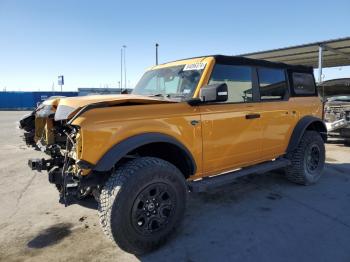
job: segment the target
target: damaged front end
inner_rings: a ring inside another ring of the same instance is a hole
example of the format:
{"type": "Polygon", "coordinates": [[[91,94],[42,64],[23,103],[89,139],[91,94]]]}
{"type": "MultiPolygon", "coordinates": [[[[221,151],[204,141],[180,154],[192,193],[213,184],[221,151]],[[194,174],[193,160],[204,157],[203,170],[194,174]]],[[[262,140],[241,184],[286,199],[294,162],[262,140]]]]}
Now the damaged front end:
{"type": "Polygon", "coordinates": [[[350,96],[342,97],[335,97],[326,102],[325,107],[325,115],[324,117],[329,135],[334,136],[341,137],[346,139],[350,139],[350,96]]]}
{"type": "Polygon", "coordinates": [[[20,119],[19,123],[19,127],[24,130],[23,137],[26,145],[33,148],[44,152],[50,155],[55,153],[57,146],[64,147],[66,142],[65,137],[62,131],[62,123],[54,121],[54,116],[59,102],[62,97],[54,97],[43,102],[34,110],[30,114],[26,115],[20,119]]]}
{"type": "MultiPolygon", "coordinates": [[[[79,118],[84,119],[84,114],[89,111],[104,108],[111,107],[161,103],[174,103],[171,101],[133,95],[116,95],[112,96],[96,96],[78,97],[61,99],[57,107],[54,111],[43,111],[35,113],[35,134],[34,138],[36,147],[51,157],[47,159],[29,159],[28,164],[32,170],[40,171],[48,171],[48,181],[55,185],[59,192],[60,198],[60,202],[69,205],[91,195],[98,198],[101,187],[111,172],[100,172],[94,170],[94,165],[83,159],[83,141],[84,127],[74,122],[79,118]]],[[[90,149],[85,147],[85,151],[90,149]]]]}
{"type": "Polygon", "coordinates": [[[104,176],[91,176],[93,175],[85,176],[91,172],[91,165],[84,161],[78,160],[81,153],[81,135],[79,131],[79,127],[65,125],[63,133],[66,135],[66,144],[64,148],[56,147],[55,153],[51,152],[51,159],[29,159],[28,164],[31,169],[39,172],[44,171],[48,171],[48,179],[50,183],[55,185],[58,190],[60,198],[60,202],[67,206],[73,204],[89,195],[99,192],[98,183],[104,176]]]}
{"type": "Polygon", "coordinates": [[[35,145],[35,138],[34,140],[35,134],[35,113],[36,111],[35,110],[30,113],[22,117],[19,122],[19,127],[24,130],[23,137],[24,140],[27,146],[34,147],[35,145]]]}
{"type": "Polygon", "coordinates": [[[324,109],[324,120],[326,124],[329,137],[336,137],[344,139],[346,143],[350,142],[350,78],[340,78],[338,79],[333,79],[325,81],[319,85],[319,94],[324,102],[325,100],[324,109]]]}

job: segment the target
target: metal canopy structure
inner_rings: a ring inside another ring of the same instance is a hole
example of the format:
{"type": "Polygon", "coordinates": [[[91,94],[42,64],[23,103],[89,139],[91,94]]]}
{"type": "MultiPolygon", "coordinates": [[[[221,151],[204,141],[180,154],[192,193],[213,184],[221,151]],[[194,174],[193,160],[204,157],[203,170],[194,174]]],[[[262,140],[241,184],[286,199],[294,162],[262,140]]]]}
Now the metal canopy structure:
{"type": "Polygon", "coordinates": [[[350,65],[350,37],[336,39],[294,46],[270,50],[251,53],[240,55],[242,56],[250,58],[266,60],[274,62],[281,62],[294,65],[305,65],[319,68],[319,72],[318,80],[320,84],[322,81],[322,68],[330,67],[345,66],[350,65]]]}

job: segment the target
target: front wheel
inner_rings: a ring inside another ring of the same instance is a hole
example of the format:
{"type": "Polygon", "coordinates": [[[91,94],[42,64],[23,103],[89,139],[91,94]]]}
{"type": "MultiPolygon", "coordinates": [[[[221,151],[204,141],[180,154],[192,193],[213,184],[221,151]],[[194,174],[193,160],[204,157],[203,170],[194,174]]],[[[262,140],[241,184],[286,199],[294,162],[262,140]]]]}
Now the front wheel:
{"type": "Polygon", "coordinates": [[[117,245],[125,251],[135,254],[142,254],[150,251],[164,243],[181,221],[184,213],[187,196],[187,189],[184,176],[175,166],[168,162],[161,159],[149,157],[141,157],[127,163],[118,169],[109,179],[101,192],[99,209],[100,221],[103,229],[108,236],[117,243],[117,245]]]}
{"type": "Polygon", "coordinates": [[[324,142],[321,136],[318,132],[314,131],[306,131],[303,136],[297,148],[293,151],[287,154],[287,158],[291,161],[291,165],[285,169],[287,179],[295,183],[304,185],[308,185],[316,183],[320,179],[325,163],[325,149],[324,142]]]}

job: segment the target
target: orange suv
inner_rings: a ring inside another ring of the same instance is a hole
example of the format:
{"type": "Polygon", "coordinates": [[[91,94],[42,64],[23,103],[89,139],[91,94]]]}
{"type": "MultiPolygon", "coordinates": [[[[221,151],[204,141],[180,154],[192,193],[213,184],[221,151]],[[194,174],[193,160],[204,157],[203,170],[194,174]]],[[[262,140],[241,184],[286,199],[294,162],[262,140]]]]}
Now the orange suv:
{"type": "Polygon", "coordinates": [[[320,177],[324,166],[327,131],[322,119],[322,104],[317,94],[312,68],[237,57],[217,55],[180,60],[152,67],[143,75],[131,94],[66,98],[61,98],[52,117],[53,125],[45,125],[40,128],[56,127],[52,132],[65,141],[65,146],[50,143],[55,148],[50,159],[29,160],[30,167],[37,170],[48,170],[49,181],[57,186],[62,201],[67,205],[90,194],[94,195],[99,204],[98,210],[102,227],[105,233],[126,251],[136,254],[148,252],[162,244],[179,224],[183,216],[188,192],[202,191],[231,182],[238,177],[253,173],[260,173],[276,169],[284,169],[286,178],[298,184],[307,185],[315,183],[320,177]]]}

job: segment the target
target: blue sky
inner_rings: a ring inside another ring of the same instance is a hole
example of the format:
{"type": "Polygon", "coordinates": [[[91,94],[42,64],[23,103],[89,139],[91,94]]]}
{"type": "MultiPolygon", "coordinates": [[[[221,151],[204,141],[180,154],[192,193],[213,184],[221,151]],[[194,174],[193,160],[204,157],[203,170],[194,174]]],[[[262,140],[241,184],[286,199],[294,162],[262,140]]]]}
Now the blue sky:
{"type": "MultiPolygon", "coordinates": [[[[0,89],[15,90],[50,90],[53,82],[57,88],[57,75],[62,74],[66,76],[64,90],[73,90],[79,87],[116,87],[120,77],[120,48],[123,44],[127,45],[127,77],[131,87],[135,84],[147,67],[154,64],[154,45],[157,41],[160,45],[160,62],[207,54],[223,54],[232,55],[342,37],[350,36],[349,15],[350,1],[219,1],[153,1],[86,1],[74,0],[46,1],[25,0],[21,1],[11,0],[0,0],[0,89]]],[[[350,76],[350,69],[346,67],[325,70],[325,79],[350,76]]]]}

